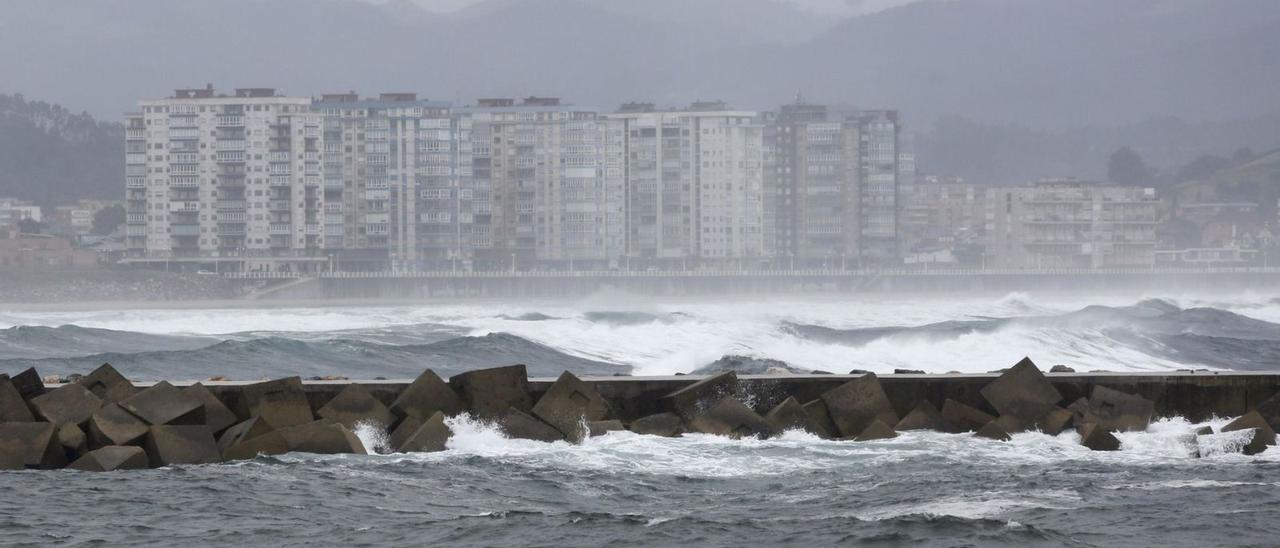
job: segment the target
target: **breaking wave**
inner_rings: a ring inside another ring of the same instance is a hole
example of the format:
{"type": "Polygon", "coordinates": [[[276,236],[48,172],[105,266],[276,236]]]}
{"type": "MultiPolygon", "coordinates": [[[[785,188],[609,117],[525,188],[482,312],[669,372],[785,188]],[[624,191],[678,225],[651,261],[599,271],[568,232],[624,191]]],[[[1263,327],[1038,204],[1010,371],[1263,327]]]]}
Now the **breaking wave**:
{"type": "Polygon", "coordinates": [[[1262,297],[1204,300],[1094,298],[1083,306],[1078,299],[1033,298],[1025,293],[996,298],[681,302],[677,305],[635,303],[631,308],[609,303],[526,305],[485,304],[305,309],[122,310],[78,312],[5,312],[0,321],[0,346],[0,372],[33,364],[54,373],[82,372],[106,360],[139,377],[204,378],[215,374],[245,379],[284,374],[407,377],[429,366],[445,372],[522,362],[536,375],[554,375],[565,369],[588,375],[689,373],[728,370],[762,374],[771,368],[842,373],[857,369],[888,373],[897,369],[975,373],[1004,368],[1026,355],[1046,367],[1062,363],[1077,370],[1154,371],[1195,368],[1254,370],[1280,370],[1280,306],[1262,297]]]}

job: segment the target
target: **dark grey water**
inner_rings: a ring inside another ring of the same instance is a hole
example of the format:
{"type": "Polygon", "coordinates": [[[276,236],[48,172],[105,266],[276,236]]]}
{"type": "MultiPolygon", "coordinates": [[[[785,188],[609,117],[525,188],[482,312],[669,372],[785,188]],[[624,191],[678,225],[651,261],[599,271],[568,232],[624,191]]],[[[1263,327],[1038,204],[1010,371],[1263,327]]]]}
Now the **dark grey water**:
{"type": "Polygon", "coordinates": [[[774,441],[733,441],[701,435],[672,440],[617,433],[578,446],[507,440],[491,430],[462,421],[450,451],[436,454],[326,457],[296,454],[241,463],[103,474],[26,471],[0,474],[6,492],[0,503],[0,543],[47,545],[191,544],[300,546],[309,544],[498,546],[696,545],[701,546],[865,544],[947,546],[1274,546],[1280,538],[1280,463],[1267,452],[1255,458],[1224,454],[1197,460],[1186,456],[1185,422],[1163,422],[1148,433],[1126,434],[1124,451],[1112,454],[1091,453],[1077,446],[1069,433],[1058,439],[1032,433],[1004,443],[956,435],[916,433],[882,443],[824,442],[795,433],[774,441]]]}
{"type": "MultiPolygon", "coordinates": [[[[1122,451],[1097,454],[1082,448],[1071,431],[1055,438],[1027,432],[1006,443],[938,433],[907,433],[895,440],[867,443],[822,441],[796,432],[771,441],[736,441],[706,436],[666,439],[614,433],[579,446],[506,439],[491,428],[458,418],[448,451],[434,454],[324,457],[296,454],[239,463],[102,474],[56,471],[0,472],[0,545],[371,545],[708,546],[849,544],[951,546],[1280,546],[1280,450],[1249,458],[1229,451],[1241,441],[1233,434],[1194,438],[1195,425],[1173,417],[1144,432],[1120,434],[1122,451]]],[[[14,373],[33,365],[46,374],[86,373],[106,360],[134,379],[200,379],[219,374],[242,379],[298,374],[406,378],[431,368],[446,376],[468,369],[523,362],[533,375],[689,372],[730,354],[717,367],[890,371],[898,367],[981,372],[1008,366],[1026,354],[1043,364],[1065,363],[1083,369],[1162,370],[1189,367],[1280,371],[1280,302],[1249,297],[1225,302],[1047,300],[1016,296],[994,301],[687,303],[634,309],[562,305],[476,305],[333,309],[43,312],[0,311],[0,373],[14,373]]]]}

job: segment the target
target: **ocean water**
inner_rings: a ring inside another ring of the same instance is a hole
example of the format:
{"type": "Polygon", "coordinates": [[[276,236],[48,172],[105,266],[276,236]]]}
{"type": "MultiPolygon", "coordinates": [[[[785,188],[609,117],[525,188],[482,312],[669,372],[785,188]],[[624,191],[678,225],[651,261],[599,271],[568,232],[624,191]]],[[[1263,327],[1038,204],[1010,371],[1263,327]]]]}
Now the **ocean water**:
{"type": "MultiPolygon", "coordinates": [[[[796,431],[773,440],[732,440],[699,434],[671,440],[616,432],[578,445],[507,439],[490,426],[462,417],[450,420],[455,435],[442,453],[326,456],[292,454],[237,463],[103,474],[33,471],[0,473],[0,544],[392,545],[701,546],[865,544],[948,546],[1280,546],[1280,452],[1273,449],[1251,458],[1239,454],[1240,435],[1193,436],[1196,425],[1177,417],[1163,418],[1145,432],[1120,433],[1121,452],[1096,454],[1080,446],[1076,434],[1019,433],[1008,443],[940,433],[912,432],[881,442],[824,441],[796,431]]],[[[908,297],[659,302],[608,296],[567,303],[461,303],[313,308],[0,310],[0,372],[15,373],[33,364],[44,374],[84,373],[106,360],[134,379],[263,378],[294,374],[408,378],[430,366],[445,376],[470,368],[524,362],[536,376],[568,369],[585,374],[665,374],[696,371],[725,356],[779,360],[795,370],[910,369],[977,372],[1007,367],[1025,355],[1042,364],[1117,371],[1200,369],[1280,370],[1280,299],[1258,294],[1103,296],[1029,294],[941,298],[908,297]]]]}

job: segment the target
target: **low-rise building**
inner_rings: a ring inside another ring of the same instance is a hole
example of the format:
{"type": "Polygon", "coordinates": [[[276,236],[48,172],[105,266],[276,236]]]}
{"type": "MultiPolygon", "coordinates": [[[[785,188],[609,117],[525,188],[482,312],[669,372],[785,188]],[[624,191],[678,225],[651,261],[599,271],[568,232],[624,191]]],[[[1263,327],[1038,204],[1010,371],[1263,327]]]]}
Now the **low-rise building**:
{"type": "Polygon", "coordinates": [[[1151,267],[1154,263],[1158,202],[1154,189],[1068,180],[1041,181],[1028,186],[988,188],[985,197],[986,266],[1016,269],[1051,269],[1151,267]]]}

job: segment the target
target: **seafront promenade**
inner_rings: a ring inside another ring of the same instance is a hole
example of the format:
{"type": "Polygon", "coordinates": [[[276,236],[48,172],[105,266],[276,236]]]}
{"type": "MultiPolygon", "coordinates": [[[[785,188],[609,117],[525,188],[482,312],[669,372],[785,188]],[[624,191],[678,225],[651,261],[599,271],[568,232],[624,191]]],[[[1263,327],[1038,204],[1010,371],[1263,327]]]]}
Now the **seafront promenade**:
{"type": "Polygon", "coordinates": [[[621,270],[456,271],[296,272],[241,272],[220,274],[224,279],[245,284],[247,297],[259,299],[336,299],[500,297],[533,298],[578,296],[613,290],[652,296],[735,294],[937,292],[964,291],[1064,291],[1098,289],[1145,291],[1157,287],[1173,290],[1233,287],[1271,288],[1280,285],[1280,267],[1201,268],[1065,269],[1032,270],[931,268],[920,267],[909,269],[838,269],[756,270],[746,269],[625,271],[621,270]]]}

